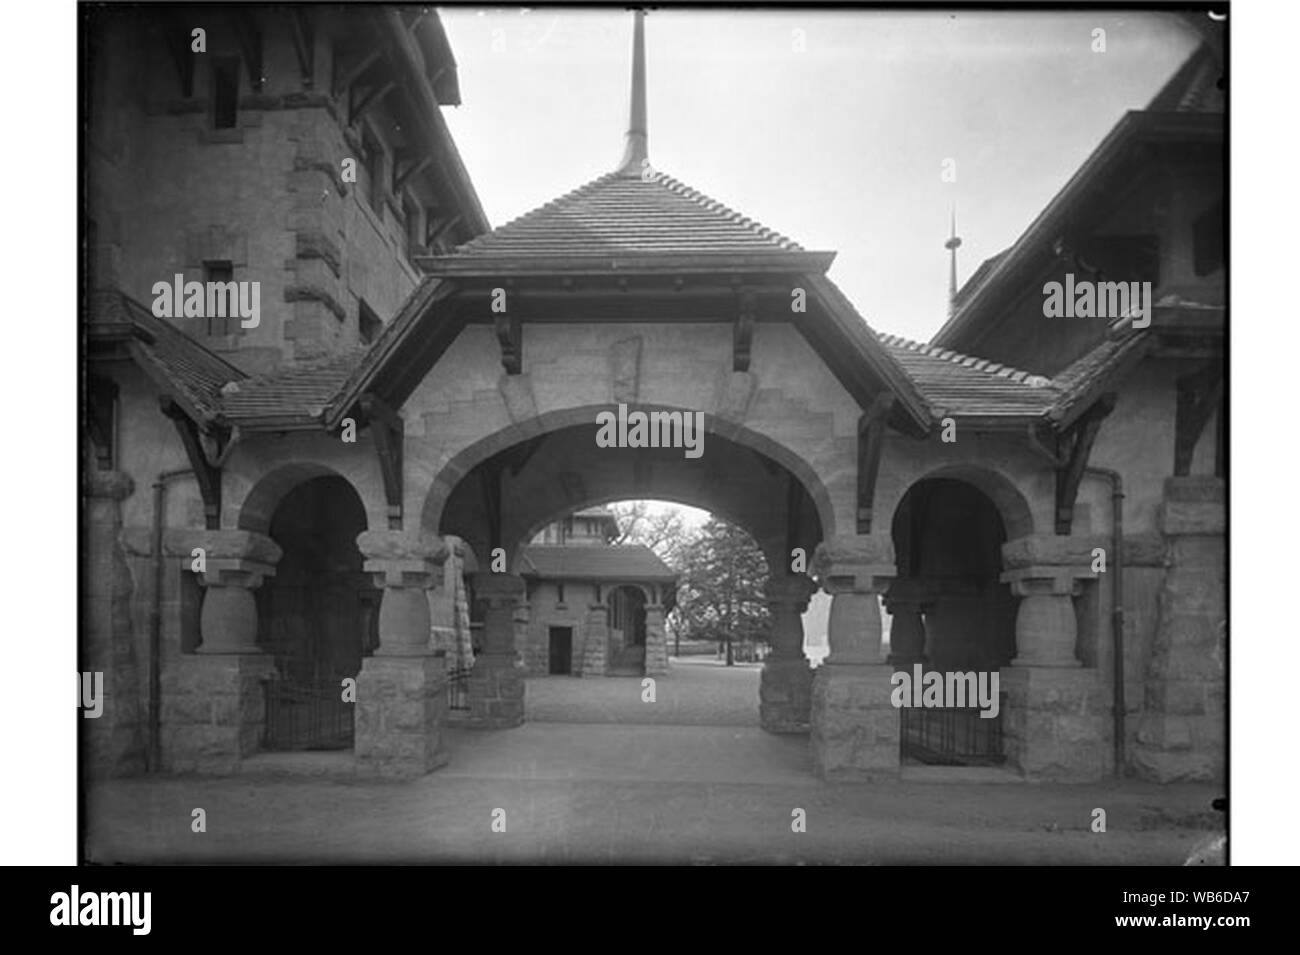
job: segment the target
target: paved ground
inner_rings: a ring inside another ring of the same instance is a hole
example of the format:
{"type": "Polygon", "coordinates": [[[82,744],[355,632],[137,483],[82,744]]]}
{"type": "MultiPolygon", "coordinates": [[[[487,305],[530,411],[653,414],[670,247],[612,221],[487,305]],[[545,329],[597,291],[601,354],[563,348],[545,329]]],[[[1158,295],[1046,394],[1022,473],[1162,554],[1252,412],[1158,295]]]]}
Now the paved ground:
{"type": "Polygon", "coordinates": [[[761,664],[739,664],[730,668],[710,658],[696,657],[670,661],[669,673],[655,678],[655,703],[642,702],[642,677],[585,678],[557,676],[532,677],[527,680],[527,707],[530,721],[577,723],[631,722],[730,726],[759,726],[758,703],[761,664]]]}
{"type": "MultiPolygon", "coordinates": [[[[441,770],[409,783],[378,783],[352,778],[348,754],[298,754],[292,759],[258,757],[250,774],[232,778],[138,778],[102,784],[88,793],[88,857],[100,862],[410,862],[455,861],[548,862],[998,863],[1179,864],[1221,817],[1207,808],[1216,791],[1203,786],[1063,786],[905,780],[871,785],[826,785],[812,776],[806,737],[777,737],[748,725],[670,725],[640,700],[640,680],[555,680],[530,681],[529,700],[551,715],[508,731],[450,730],[447,741],[452,762],[441,770]],[[613,715],[620,722],[562,723],[580,712],[613,715]],[[1091,833],[1092,809],[1107,811],[1107,833],[1091,833]],[[192,809],[206,810],[207,832],[191,833],[192,809]],[[791,831],[792,811],[806,815],[806,833],[791,831]],[[506,832],[492,831],[493,810],[504,810],[506,832]],[[270,776],[288,764],[294,776],[270,776]]],[[[758,670],[682,668],[656,686],[668,713],[740,715],[731,692],[748,685],[753,709],[758,670]],[[690,701],[686,686],[719,691],[714,702],[690,701]]]]}

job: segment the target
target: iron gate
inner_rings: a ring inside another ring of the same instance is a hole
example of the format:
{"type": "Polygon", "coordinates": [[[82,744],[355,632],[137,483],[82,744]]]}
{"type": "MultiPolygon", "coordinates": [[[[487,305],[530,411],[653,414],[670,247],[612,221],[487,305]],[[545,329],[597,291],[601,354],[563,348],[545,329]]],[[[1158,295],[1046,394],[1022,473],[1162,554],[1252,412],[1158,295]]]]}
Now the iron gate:
{"type": "Polygon", "coordinates": [[[469,697],[469,679],[473,664],[454,667],[448,670],[448,709],[454,711],[466,711],[470,710],[469,697]]]}
{"type": "Polygon", "coordinates": [[[355,703],[342,701],[342,680],[305,682],[277,677],[263,683],[266,712],[263,748],[267,750],[322,750],[345,749],[353,747],[355,703]]]}
{"type": "Polygon", "coordinates": [[[900,707],[902,758],[931,765],[972,766],[1001,765],[1006,759],[1003,747],[1002,715],[1006,710],[1007,693],[999,696],[999,714],[992,718],[982,718],[978,707],[946,708],[900,707]]]}

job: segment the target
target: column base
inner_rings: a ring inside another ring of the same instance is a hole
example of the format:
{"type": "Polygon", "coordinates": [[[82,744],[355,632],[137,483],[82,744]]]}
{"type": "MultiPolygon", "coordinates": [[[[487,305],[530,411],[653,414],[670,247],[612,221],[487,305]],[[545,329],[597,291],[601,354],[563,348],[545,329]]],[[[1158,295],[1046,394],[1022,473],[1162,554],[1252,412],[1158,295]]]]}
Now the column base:
{"type": "Polygon", "coordinates": [[[261,651],[243,654],[229,652],[209,655],[185,654],[168,661],[161,675],[162,768],[165,772],[228,775],[237,772],[243,759],[259,752],[266,719],[263,682],[275,672],[274,657],[261,651]]]}
{"type": "Polygon", "coordinates": [[[1111,770],[1112,735],[1110,703],[1097,670],[1073,667],[1011,666],[1000,670],[1000,685],[1007,698],[1001,717],[1008,764],[1029,780],[1082,782],[1103,779],[1111,770]]]}
{"type": "Polygon", "coordinates": [[[814,772],[826,781],[866,781],[897,776],[900,769],[900,719],[891,701],[893,667],[886,664],[856,665],[824,663],[816,669],[812,684],[811,737],[814,772]]]}
{"type": "Polygon", "coordinates": [[[445,661],[442,654],[376,656],[365,657],[357,681],[357,702],[355,706],[355,754],[358,774],[391,778],[415,778],[446,764],[447,758],[441,742],[447,703],[445,661]]]}
{"type": "Polygon", "coordinates": [[[760,679],[760,719],[763,730],[779,734],[796,734],[809,732],[811,724],[811,706],[813,675],[807,659],[768,657],[763,666],[760,679]]]}
{"type": "Polygon", "coordinates": [[[460,725],[476,728],[512,728],[525,723],[525,672],[518,662],[515,653],[505,654],[482,654],[476,660],[469,677],[469,713],[460,725]]]}

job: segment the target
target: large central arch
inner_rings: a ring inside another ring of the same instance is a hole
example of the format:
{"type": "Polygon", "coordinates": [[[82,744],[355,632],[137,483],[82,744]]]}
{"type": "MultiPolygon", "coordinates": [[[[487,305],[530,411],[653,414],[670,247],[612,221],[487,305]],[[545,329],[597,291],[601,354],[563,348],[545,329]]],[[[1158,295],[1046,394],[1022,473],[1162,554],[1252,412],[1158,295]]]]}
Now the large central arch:
{"type": "MultiPolygon", "coordinates": [[[[767,593],[773,616],[775,650],[760,679],[760,712],[764,727],[777,732],[802,732],[808,729],[811,675],[803,650],[801,613],[815,587],[804,574],[805,563],[792,568],[792,552],[811,553],[836,527],[830,495],[812,468],[780,443],[729,421],[706,416],[703,455],[689,459],[682,448],[602,448],[596,444],[597,414],[609,406],[582,406],[504,428],[477,441],[448,462],[435,479],[421,513],[424,531],[465,540],[482,568],[497,566],[474,576],[474,590],[484,601],[484,651],[474,663],[482,678],[470,680],[470,725],[515,725],[525,718],[519,643],[530,632],[524,582],[517,575],[521,550],[541,527],[574,510],[619,499],[646,498],[674,501],[708,510],[745,531],[757,543],[771,571],[767,593]],[[512,711],[506,723],[499,714],[512,711]]],[[[602,675],[617,662],[605,659],[608,591],[599,588],[574,644],[583,675],[602,675]]],[[[645,673],[657,673],[656,660],[667,666],[660,595],[652,594],[645,611],[645,673]]],[[[661,406],[641,406],[635,410],[662,410],[661,406]]]]}
{"type": "MultiPolygon", "coordinates": [[[[523,424],[512,424],[471,444],[444,465],[433,481],[421,512],[421,527],[432,534],[453,534],[467,541],[481,557],[485,548],[504,547],[510,556],[541,527],[563,512],[623,498],[647,497],[678,502],[711,510],[752,534],[773,566],[789,566],[791,549],[798,546],[810,554],[819,542],[835,533],[835,513],[827,487],[807,463],[784,445],[736,423],[705,414],[704,454],[698,459],[686,458],[681,448],[598,448],[596,414],[610,410],[609,405],[589,405],[546,414],[523,424]],[[501,511],[494,515],[491,493],[497,493],[501,511]],[[485,482],[500,482],[488,490],[485,482]]],[[[633,410],[685,410],[639,404],[633,410]]]]}

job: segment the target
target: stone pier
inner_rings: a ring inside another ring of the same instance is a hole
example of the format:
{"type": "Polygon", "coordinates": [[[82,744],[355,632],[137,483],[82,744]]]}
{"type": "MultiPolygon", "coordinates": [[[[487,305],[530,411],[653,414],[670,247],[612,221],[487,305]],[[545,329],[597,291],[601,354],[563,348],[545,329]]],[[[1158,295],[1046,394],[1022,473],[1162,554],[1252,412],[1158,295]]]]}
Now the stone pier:
{"type": "Polygon", "coordinates": [[[132,579],[120,539],[122,503],[135,489],[130,476],[117,470],[90,470],[84,484],[86,524],[81,579],[85,634],[81,670],[102,673],[101,716],[85,720],[83,764],[88,775],[98,778],[136,773],[145,767],[147,716],[141,677],[147,671],[137,660],[133,640],[131,614],[132,579]]]}
{"type": "MultiPolygon", "coordinates": [[[[169,772],[236,773],[243,760],[259,751],[265,724],[264,683],[275,674],[274,658],[257,646],[258,622],[254,591],[273,571],[282,554],[278,545],[265,535],[243,530],[193,531],[194,546],[203,548],[206,570],[198,575],[204,590],[200,619],[200,643],[195,652],[166,657],[161,676],[162,767],[169,772]]],[[[168,557],[174,569],[177,557],[168,557]]]]}
{"type": "Polygon", "coordinates": [[[519,659],[517,639],[520,627],[527,628],[526,606],[522,618],[520,612],[526,590],[524,579],[514,574],[485,572],[476,574],[474,580],[474,594],[484,601],[486,607],[483,634],[483,652],[477,655],[469,679],[469,716],[464,725],[481,728],[507,728],[521,725],[525,719],[525,671],[519,659]]]}
{"type": "Polygon", "coordinates": [[[1020,599],[1016,620],[1016,657],[1001,671],[1000,684],[1008,700],[1002,716],[1007,763],[1030,779],[1090,782],[1106,775],[1111,765],[1110,695],[1097,670],[1083,667],[1077,653],[1078,622],[1075,601],[1088,581],[1098,577],[1091,567],[1093,548],[1101,542],[1091,538],[1044,534],[1018,538],[1003,545],[1004,572],[1001,577],[1020,599]]]}
{"type": "Polygon", "coordinates": [[[775,733],[804,733],[810,730],[812,687],[812,671],[803,649],[804,635],[802,616],[817,586],[805,575],[774,575],[769,579],[766,596],[772,619],[773,649],[764,662],[760,682],[760,720],[764,730],[775,733]]]}
{"type": "Polygon", "coordinates": [[[371,656],[364,658],[357,682],[355,749],[358,772],[366,775],[406,778],[422,775],[447,763],[441,740],[448,702],[445,651],[430,649],[431,620],[429,592],[439,585],[447,549],[439,538],[408,534],[394,530],[373,530],[358,535],[357,543],[365,559],[364,568],[383,589],[379,611],[379,646],[371,656]]]}
{"type": "Polygon", "coordinates": [[[1132,758],[1139,775],[1159,782],[1223,780],[1225,771],[1226,601],[1225,482],[1217,477],[1197,476],[1168,478],[1159,520],[1167,545],[1167,571],[1159,602],[1159,620],[1145,683],[1145,705],[1132,758]]]}
{"type": "Polygon", "coordinates": [[[814,675],[812,694],[811,730],[814,770],[825,780],[868,779],[897,774],[900,767],[900,718],[890,699],[893,668],[884,661],[879,596],[896,574],[892,542],[884,535],[838,536],[820,544],[814,557],[814,569],[822,587],[833,595],[828,630],[830,653],[814,675]]]}

